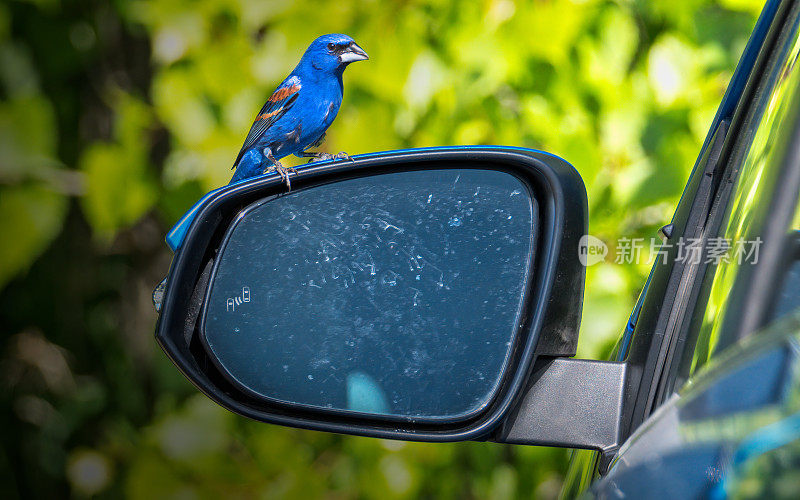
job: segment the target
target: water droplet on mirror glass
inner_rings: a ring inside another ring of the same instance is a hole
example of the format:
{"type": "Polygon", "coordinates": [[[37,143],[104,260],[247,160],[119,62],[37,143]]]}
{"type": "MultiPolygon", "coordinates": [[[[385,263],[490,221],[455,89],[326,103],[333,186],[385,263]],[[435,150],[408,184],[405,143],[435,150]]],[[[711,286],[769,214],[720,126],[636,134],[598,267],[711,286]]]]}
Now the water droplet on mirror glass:
{"type": "Polygon", "coordinates": [[[452,227],[456,227],[461,226],[462,222],[460,218],[454,216],[452,217],[451,217],[448,223],[448,225],[452,227]]]}

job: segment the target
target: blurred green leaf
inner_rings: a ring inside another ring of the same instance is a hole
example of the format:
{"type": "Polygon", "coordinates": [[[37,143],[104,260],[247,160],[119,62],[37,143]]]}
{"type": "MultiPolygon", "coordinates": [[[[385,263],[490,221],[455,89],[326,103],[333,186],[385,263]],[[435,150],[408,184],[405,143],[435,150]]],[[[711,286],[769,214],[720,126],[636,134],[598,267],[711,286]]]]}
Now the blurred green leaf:
{"type": "Polygon", "coordinates": [[[5,244],[0,245],[0,289],[18,272],[26,270],[60,232],[62,221],[66,212],[67,201],[63,196],[41,187],[29,186],[12,188],[0,187],[0,233],[5,244]]]}
{"type": "Polygon", "coordinates": [[[158,192],[149,170],[148,153],[148,134],[152,121],[147,107],[132,97],[121,93],[116,96],[118,112],[114,130],[115,142],[107,143],[98,142],[87,148],[82,155],[80,162],[81,171],[86,174],[86,194],[81,200],[87,218],[99,238],[109,241],[118,230],[134,223],[155,204],[158,192]]]}

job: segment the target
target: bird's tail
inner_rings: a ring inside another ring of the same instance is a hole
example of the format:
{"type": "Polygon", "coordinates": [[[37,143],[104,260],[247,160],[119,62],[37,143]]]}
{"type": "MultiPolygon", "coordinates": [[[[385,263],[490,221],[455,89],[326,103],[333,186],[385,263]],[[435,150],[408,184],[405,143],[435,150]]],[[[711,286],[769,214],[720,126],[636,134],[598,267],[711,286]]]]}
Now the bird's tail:
{"type": "Polygon", "coordinates": [[[265,157],[254,148],[243,155],[236,167],[236,169],[229,183],[232,184],[259,175],[263,173],[263,162],[265,157]]]}

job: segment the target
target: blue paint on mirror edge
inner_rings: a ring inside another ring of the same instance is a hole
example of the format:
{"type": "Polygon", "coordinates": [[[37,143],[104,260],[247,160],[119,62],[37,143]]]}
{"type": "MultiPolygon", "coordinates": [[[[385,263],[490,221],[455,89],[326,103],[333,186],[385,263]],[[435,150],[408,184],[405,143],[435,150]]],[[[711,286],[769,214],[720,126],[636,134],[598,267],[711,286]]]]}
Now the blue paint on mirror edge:
{"type": "MultiPolygon", "coordinates": [[[[217,194],[245,183],[260,178],[264,175],[279,175],[272,173],[247,179],[212,190],[205,195],[190,208],[168,232],[165,238],[167,244],[173,252],[179,248],[184,240],[189,228],[200,209],[208,200],[217,194]]],[[[467,151],[474,150],[517,151],[542,154],[561,160],[577,171],[568,161],[557,155],[549,152],[517,146],[481,145],[462,145],[460,146],[441,146],[392,150],[356,155],[352,159],[367,159],[389,154],[410,153],[414,152],[463,150],[467,151]]],[[[337,160],[326,160],[318,162],[314,162],[315,166],[331,163],[337,160]]]]}

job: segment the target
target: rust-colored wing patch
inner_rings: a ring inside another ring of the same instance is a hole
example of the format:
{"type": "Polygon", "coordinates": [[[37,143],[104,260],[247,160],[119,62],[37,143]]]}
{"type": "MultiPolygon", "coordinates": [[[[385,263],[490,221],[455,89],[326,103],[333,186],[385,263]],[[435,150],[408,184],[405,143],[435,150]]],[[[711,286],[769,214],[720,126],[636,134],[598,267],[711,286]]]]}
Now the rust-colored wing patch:
{"type": "Polygon", "coordinates": [[[299,91],[301,87],[299,84],[293,84],[293,85],[285,87],[280,88],[274,92],[267,102],[275,102],[283,100],[299,91]]]}
{"type": "Polygon", "coordinates": [[[234,164],[234,168],[238,164],[245,152],[256,144],[276,121],[280,119],[294,104],[299,96],[299,92],[301,85],[300,81],[297,77],[293,77],[275,91],[257,114],[242,148],[234,164]]]}
{"type": "Polygon", "coordinates": [[[256,120],[266,120],[276,115],[282,111],[282,107],[273,111],[267,113],[261,114],[257,116],[256,120]]]}

